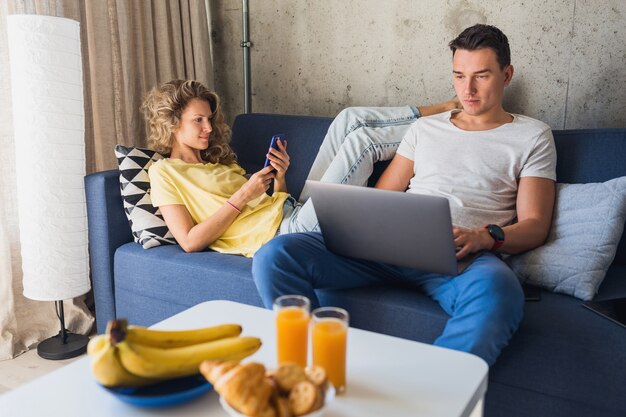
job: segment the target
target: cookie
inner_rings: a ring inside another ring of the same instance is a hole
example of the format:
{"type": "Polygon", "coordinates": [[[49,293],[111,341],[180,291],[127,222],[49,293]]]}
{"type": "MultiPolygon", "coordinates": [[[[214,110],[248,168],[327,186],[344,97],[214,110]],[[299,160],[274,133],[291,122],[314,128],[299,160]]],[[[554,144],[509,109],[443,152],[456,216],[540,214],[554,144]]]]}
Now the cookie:
{"type": "Polygon", "coordinates": [[[321,390],[316,385],[309,381],[301,381],[294,386],[290,392],[289,397],[289,405],[294,416],[302,416],[318,409],[323,405],[323,400],[321,390]]]}
{"type": "Polygon", "coordinates": [[[278,386],[280,390],[284,393],[289,392],[297,383],[308,380],[303,368],[296,364],[291,363],[287,363],[279,366],[273,374],[274,379],[278,386]]]}

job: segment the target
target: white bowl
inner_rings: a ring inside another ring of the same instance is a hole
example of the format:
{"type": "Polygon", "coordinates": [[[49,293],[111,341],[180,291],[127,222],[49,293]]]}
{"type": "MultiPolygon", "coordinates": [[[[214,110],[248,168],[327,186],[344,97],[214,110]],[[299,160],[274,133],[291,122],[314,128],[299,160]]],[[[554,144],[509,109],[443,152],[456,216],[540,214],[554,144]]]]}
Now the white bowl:
{"type": "MultiPolygon", "coordinates": [[[[329,384],[325,394],[324,406],[319,409],[307,414],[301,417],[322,417],[327,405],[334,400],[335,396],[335,389],[332,384],[329,384]]],[[[233,408],[220,395],[219,399],[220,403],[224,409],[230,416],[235,417],[248,417],[233,408]]]]}

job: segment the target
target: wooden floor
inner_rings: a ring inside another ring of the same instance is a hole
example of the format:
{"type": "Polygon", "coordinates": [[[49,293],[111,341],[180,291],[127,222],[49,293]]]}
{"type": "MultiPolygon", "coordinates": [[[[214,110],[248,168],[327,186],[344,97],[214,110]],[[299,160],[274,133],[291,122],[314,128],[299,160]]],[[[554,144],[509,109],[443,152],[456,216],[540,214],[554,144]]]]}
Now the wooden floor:
{"type": "Polygon", "coordinates": [[[0,395],[10,390],[55,370],[72,362],[85,356],[85,354],[72,359],[62,360],[49,360],[39,357],[35,348],[13,359],[0,361],[0,395]]]}

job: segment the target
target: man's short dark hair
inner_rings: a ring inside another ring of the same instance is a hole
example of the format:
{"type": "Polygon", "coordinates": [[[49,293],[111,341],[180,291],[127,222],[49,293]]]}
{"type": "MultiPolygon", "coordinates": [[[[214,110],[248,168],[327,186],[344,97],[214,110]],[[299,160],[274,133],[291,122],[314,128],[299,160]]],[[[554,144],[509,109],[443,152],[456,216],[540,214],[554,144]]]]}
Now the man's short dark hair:
{"type": "Polygon", "coordinates": [[[486,48],[490,48],[495,51],[500,68],[503,69],[510,64],[510,50],[507,36],[501,30],[494,26],[481,24],[477,24],[467,28],[453,40],[448,44],[453,53],[453,57],[457,49],[472,51],[486,48]]]}

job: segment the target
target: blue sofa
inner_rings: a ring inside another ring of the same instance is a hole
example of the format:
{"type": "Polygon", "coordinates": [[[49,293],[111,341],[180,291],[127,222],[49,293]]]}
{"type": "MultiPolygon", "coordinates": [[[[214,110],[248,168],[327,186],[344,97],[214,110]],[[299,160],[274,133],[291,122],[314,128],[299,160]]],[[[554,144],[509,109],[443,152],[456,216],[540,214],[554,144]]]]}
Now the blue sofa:
{"type": "MultiPolygon", "coordinates": [[[[626,330],[582,307],[580,300],[568,296],[542,291],[540,302],[526,302],[524,319],[519,330],[490,371],[485,413],[487,417],[544,416],[575,416],[614,417],[626,415],[626,330]]],[[[150,325],[203,301],[218,299],[232,300],[258,306],[262,305],[252,279],[250,259],[208,251],[188,254],[175,244],[146,250],[134,242],[122,205],[117,169],[88,175],[86,181],[91,262],[98,331],[103,332],[108,320],[125,316],[132,323],[150,325]]],[[[343,306],[350,312],[353,326],[413,340],[431,343],[441,331],[448,317],[437,304],[415,290],[389,286],[336,291],[322,291],[318,294],[323,305],[343,306]]],[[[292,161],[287,180],[289,189],[294,196],[298,196],[331,119],[303,116],[249,114],[238,116],[234,122],[232,145],[239,157],[240,164],[250,173],[261,168],[270,137],[277,132],[287,133],[292,161]]],[[[626,129],[554,131],[558,155],[558,181],[572,183],[600,182],[626,175],[626,129]]],[[[626,297],[626,238],[622,237],[616,257],[595,299],[626,297]]],[[[385,164],[378,164],[372,180],[383,171],[385,164]]]]}

